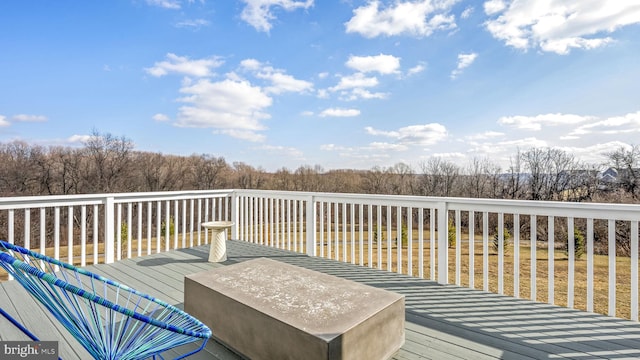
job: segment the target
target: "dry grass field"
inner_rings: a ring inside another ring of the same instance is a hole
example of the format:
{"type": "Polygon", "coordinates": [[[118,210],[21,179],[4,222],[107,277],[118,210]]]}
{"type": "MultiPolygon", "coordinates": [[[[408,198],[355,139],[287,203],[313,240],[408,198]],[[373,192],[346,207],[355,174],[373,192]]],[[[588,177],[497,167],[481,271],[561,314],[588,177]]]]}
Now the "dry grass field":
{"type": "MultiPolygon", "coordinates": [[[[623,318],[630,318],[630,304],[631,298],[630,289],[631,269],[629,257],[616,257],[616,316],[623,318]]],[[[594,311],[603,314],[608,313],[608,283],[609,273],[607,256],[594,255],[594,311]]],[[[563,306],[567,305],[568,260],[563,250],[555,250],[554,255],[554,303],[563,306]]],[[[548,252],[545,244],[539,243],[536,252],[536,275],[537,301],[547,302],[548,292],[548,252]]],[[[586,290],[587,264],[586,255],[581,259],[575,261],[574,307],[583,310],[587,308],[587,297],[586,290]]],[[[528,242],[523,242],[520,246],[519,277],[519,297],[530,299],[530,264],[531,254],[528,242]]],[[[514,296],[514,263],[513,244],[509,244],[504,259],[504,294],[514,296]]],[[[481,290],[484,288],[483,279],[483,264],[482,243],[476,238],[474,250],[474,287],[481,290]]],[[[498,256],[491,247],[490,238],[488,261],[488,287],[491,292],[498,292],[498,256]]],[[[460,285],[467,287],[469,283],[469,247],[467,236],[463,235],[461,246],[461,274],[460,285]]],[[[387,242],[384,238],[380,245],[382,258],[381,269],[387,269],[387,253],[391,250],[393,271],[397,270],[397,249],[393,240],[391,248],[387,248],[387,242]]],[[[429,234],[425,231],[423,247],[423,274],[426,279],[431,279],[430,260],[429,234]]],[[[359,233],[355,233],[355,262],[359,263],[360,251],[362,251],[364,261],[363,265],[368,266],[368,236],[365,231],[362,250],[359,246],[359,233]]],[[[419,252],[417,237],[417,231],[413,233],[412,256],[412,276],[419,276],[419,252]]],[[[455,283],[455,248],[449,248],[449,283],[455,283]]],[[[327,257],[335,258],[335,231],[331,236],[332,243],[330,254],[325,235],[322,253],[327,257]]],[[[94,244],[88,243],[86,250],[86,264],[93,264],[94,244]]],[[[402,251],[402,271],[407,274],[408,258],[408,250],[406,246],[402,251]]],[[[372,250],[372,267],[377,267],[378,245],[374,242],[372,250]]],[[[74,245],[74,264],[80,265],[81,246],[74,245]]],[[[339,259],[344,260],[342,233],[338,231],[339,259]]],[[[347,244],[346,251],[347,261],[351,263],[351,249],[350,234],[347,232],[347,244]]],[[[68,248],[63,245],[60,249],[60,260],[68,262],[68,248]]],[[[99,262],[104,262],[104,244],[100,243],[97,250],[99,262]]],[[[140,243],[143,256],[147,254],[148,241],[146,238],[140,243]]],[[[138,241],[134,239],[132,243],[132,256],[137,257],[138,241]]],[[[151,238],[151,252],[156,253],[156,238],[151,238]]],[[[282,240],[289,237],[280,236],[280,246],[287,249],[287,244],[282,240]]],[[[126,257],[126,243],[122,243],[121,257],[126,257]]],[[[46,248],[46,255],[54,256],[53,248],[46,248]]],[[[162,237],[160,244],[162,251],[165,247],[165,239],[162,237]]],[[[0,280],[6,280],[6,275],[3,271],[0,275],[0,280]]],[[[191,238],[187,235],[185,240],[188,247],[191,238]]],[[[321,249],[319,244],[316,255],[320,256],[321,249]]],[[[178,237],[178,244],[182,245],[182,236],[178,237]]],[[[194,233],[194,244],[197,244],[197,234],[194,233]]],[[[391,238],[395,239],[396,235],[394,231],[391,238]]],[[[304,233],[297,237],[299,242],[304,233]]],[[[203,232],[201,242],[205,243],[203,232]]],[[[169,245],[173,247],[173,237],[169,245]]]]}

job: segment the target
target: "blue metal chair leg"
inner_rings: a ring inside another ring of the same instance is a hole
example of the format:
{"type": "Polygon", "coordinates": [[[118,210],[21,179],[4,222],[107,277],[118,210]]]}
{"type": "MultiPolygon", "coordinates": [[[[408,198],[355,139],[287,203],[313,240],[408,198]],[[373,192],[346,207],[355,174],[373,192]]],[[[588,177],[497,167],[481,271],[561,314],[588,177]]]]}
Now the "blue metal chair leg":
{"type": "MultiPolygon", "coordinates": [[[[34,341],[40,341],[38,338],[19,322],[0,307],[0,314],[3,316],[19,329],[26,335],[34,341]]],[[[57,359],[62,360],[60,357],[57,359]]]]}

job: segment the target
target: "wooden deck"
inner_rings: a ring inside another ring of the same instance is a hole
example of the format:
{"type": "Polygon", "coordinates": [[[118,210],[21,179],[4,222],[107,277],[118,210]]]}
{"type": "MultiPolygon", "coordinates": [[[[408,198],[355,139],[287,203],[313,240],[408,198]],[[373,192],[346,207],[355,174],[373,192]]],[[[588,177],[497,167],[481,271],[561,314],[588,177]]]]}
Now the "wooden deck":
{"type": "MultiPolygon", "coordinates": [[[[433,282],[387,272],[299,254],[238,241],[228,241],[229,260],[223,264],[207,263],[208,250],[206,246],[179,250],[88,267],[93,271],[155,296],[180,307],[183,303],[183,280],[185,275],[258,257],[265,257],[404,294],[406,298],[406,344],[392,358],[398,360],[425,359],[640,359],[640,324],[628,321],[453,286],[442,286],[433,282]]],[[[72,337],[14,281],[0,284],[0,306],[18,319],[43,340],[59,340],[62,359],[85,359],[89,356],[72,337]]],[[[237,355],[214,341],[210,341],[206,349],[189,359],[239,359],[237,355]]],[[[28,340],[25,336],[0,316],[0,340],[28,340]]]]}

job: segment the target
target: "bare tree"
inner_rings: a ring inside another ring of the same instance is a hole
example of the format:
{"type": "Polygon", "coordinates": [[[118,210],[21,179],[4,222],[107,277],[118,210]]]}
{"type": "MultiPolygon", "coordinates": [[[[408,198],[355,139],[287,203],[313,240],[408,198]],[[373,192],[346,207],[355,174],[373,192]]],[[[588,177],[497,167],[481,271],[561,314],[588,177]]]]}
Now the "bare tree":
{"type": "Polygon", "coordinates": [[[89,139],[85,143],[89,162],[86,170],[87,178],[87,184],[91,184],[90,192],[102,192],[125,191],[129,190],[128,182],[124,181],[126,172],[131,162],[131,155],[134,145],[132,141],[124,137],[117,137],[109,133],[101,134],[95,129],[89,139]]]}
{"type": "Polygon", "coordinates": [[[362,188],[365,193],[376,194],[385,194],[387,191],[388,183],[389,179],[387,170],[379,166],[375,166],[370,170],[365,173],[362,185],[362,188]]]}
{"type": "Polygon", "coordinates": [[[628,193],[631,194],[634,199],[637,199],[639,195],[640,183],[640,171],[639,167],[640,161],[640,145],[633,145],[628,148],[622,146],[616,150],[605,154],[611,164],[618,172],[618,177],[617,182],[622,189],[628,193]]]}
{"type": "Polygon", "coordinates": [[[444,197],[454,196],[453,191],[455,186],[461,177],[459,177],[461,170],[459,166],[452,162],[444,160],[438,157],[434,157],[425,162],[420,163],[422,173],[420,177],[420,187],[422,195],[433,196],[446,196],[444,197]]]}
{"type": "Polygon", "coordinates": [[[224,173],[229,171],[229,167],[224,158],[222,157],[217,157],[206,154],[202,154],[200,155],[192,155],[190,159],[191,161],[191,170],[193,174],[193,183],[195,189],[215,189],[225,187],[225,180],[224,173]]]}
{"type": "Polygon", "coordinates": [[[528,189],[527,193],[530,200],[563,200],[565,195],[565,191],[570,189],[570,179],[577,169],[577,163],[573,156],[562,150],[550,148],[533,148],[521,154],[521,157],[525,168],[529,173],[529,178],[527,182],[528,189]]]}

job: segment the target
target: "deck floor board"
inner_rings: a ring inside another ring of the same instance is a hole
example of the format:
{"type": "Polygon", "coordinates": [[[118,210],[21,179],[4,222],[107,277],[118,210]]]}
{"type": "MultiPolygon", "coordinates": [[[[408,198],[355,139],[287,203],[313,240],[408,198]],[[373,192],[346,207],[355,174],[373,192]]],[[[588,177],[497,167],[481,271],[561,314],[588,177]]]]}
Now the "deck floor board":
{"type": "MultiPolygon", "coordinates": [[[[228,241],[228,261],[220,264],[207,263],[209,245],[142,256],[138,258],[122,260],[112,264],[90,265],[87,269],[183,308],[185,275],[260,257],[265,257],[396,292],[405,295],[406,311],[406,340],[403,348],[392,357],[396,360],[439,359],[623,359],[640,358],[640,324],[633,322],[495,294],[449,285],[440,285],[435,282],[335,261],[239,241],[228,241]]],[[[59,339],[63,359],[85,359],[86,353],[59,323],[55,320],[15,282],[0,283],[0,306],[16,317],[35,333],[47,340],[59,339]]],[[[240,357],[212,339],[204,351],[190,358],[195,360],[204,359],[232,360],[240,357]]],[[[0,317],[0,340],[22,340],[26,339],[9,323],[0,317]]]]}

